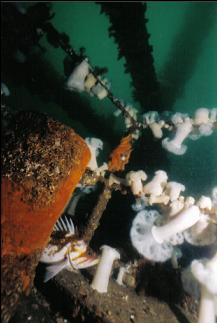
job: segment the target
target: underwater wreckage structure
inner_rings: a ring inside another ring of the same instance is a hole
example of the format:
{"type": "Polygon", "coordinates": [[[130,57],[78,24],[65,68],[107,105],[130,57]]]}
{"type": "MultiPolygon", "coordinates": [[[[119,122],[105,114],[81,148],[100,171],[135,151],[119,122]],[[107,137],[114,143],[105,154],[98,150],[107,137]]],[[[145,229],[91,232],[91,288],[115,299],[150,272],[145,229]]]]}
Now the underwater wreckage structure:
{"type": "Polygon", "coordinates": [[[27,6],[22,3],[3,3],[2,63],[3,67],[1,91],[2,137],[2,290],[2,322],[22,322],[31,320],[53,322],[63,319],[67,322],[73,321],[96,322],[215,322],[217,314],[217,184],[210,188],[209,194],[195,195],[192,189],[170,177],[167,165],[169,153],[178,157],[190,153],[190,143],[216,134],[217,122],[217,108],[198,107],[193,114],[165,110],[154,66],[152,52],[146,27],[147,19],[142,19],[147,10],[146,3],[109,4],[98,2],[102,12],[108,14],[111,25],[110,32],[119,46],[119,55],[126,57],[126,71],[132,75],[135,99],[142,107],[142,112],[114,95],[110,82],[105,76],[106,68],[93,67],[83,47],[78,54],[70,44],[69,36],[58,31],[51,22],[54,17],[50,3],[38,3],[27,6]],[[14,95],[9,83],[25,85],[32,95],[37,95],[46,102],[67,106],[78,106],[70,117],[76,118],[90,130],[87,136],[82,136],[50,113],[17,110],[10,98],[14,95]],[[88,112],[86,105],[79,97],[84,93],[102,104],[107,100],[117,109],[112,118],[122,119],[125,128],[122,138],[117,138],[110,129],[112,121],[88,112]],[[57,78],[41,58],[47,50],[39,43],[44,37],[52,47],[65,53],[64,64],[65,79],[57,78]],[[137,27],[144,43],[133,38],[137,27]],[[112,149],[106,154],[103,147],[109,139],[112,149]],[[140,78],[138,69],[143,65],[146,72],[140,78]],[[132,25],[131,35],[126,24],[128,18],[132,25]],[[138,18],[134,26],[133,14],[138,18]],[[139,154],[143,144],[145,153],[139,154]],[[138,53],[138,60],[132,60],[138,53]],[[32,305],[40,310],[34,311],[32,305]]]}

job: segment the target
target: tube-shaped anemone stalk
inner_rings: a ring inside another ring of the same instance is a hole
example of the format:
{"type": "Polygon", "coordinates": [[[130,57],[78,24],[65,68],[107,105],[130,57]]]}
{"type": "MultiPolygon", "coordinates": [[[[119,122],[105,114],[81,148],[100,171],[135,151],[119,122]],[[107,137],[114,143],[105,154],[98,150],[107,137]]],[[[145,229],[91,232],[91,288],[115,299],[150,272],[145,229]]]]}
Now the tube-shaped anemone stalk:
{"type": "Polygon", "coordinates": [[[154,238],[158,243],[163,243],[163,242],[168,240],[173,236],[189,228],[199,221],[200,217],[200,212],[199,207],[198,207],[194,205],[189,208],[183,211],[179,214],[172,220],[168,223],[164,225],[159,227],[154,225],[151,231],[154,238]]]}
{"type": "Polygon", "coordinates": [[[191,265],[191,270],[194,276],[201,286],[201,297],[200,301],[199,312],[198,323],[215,323],[216,321],[215,316],[216,318],[216,311],[215,304],[216,306],[217,288],[217,252],[211,260],[194,260],[191,265]]]}
{"type": "Polygon", "coordinates": [[[92,282],[91,287],[96,290],[100,293],[106,293],[108,288],[109,278],[112,270],[112,266],[115,259],[120,259],[120,255],[118,251],[110,246],[105,245],[101,247],[102,251],[102,253],[94,278],[92,282]]]}

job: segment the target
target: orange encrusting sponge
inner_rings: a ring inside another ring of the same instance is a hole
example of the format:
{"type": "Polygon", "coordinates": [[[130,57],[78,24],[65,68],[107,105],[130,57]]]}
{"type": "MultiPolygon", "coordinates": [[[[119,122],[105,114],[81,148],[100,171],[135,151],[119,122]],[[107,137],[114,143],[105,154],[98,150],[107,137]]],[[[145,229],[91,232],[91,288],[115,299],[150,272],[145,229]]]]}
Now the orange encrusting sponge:
{"type": "Polygon", "coordinates": [[[90,158],[90,152],[84,141],[77,135],[76,135],[79,149],[80,150],[75,153],[80,155],[79,163],[72,163],[71,171],[66,179],[61,181],[59,187],[54,195],[52,203],[48,206],[38,208],[22,201],[21,197],[24,193],[21,187],[16,184],[11,182],[8,178],[4,177],[2,179],[2,212],[1,216],[2,226],[2,256],[9,254],[13,254],[18,255],[23,253],[28,255],[36,250],[41,250],[46,246],[55,223],[63,211],[81,177],[84,172],[90,158]]]}

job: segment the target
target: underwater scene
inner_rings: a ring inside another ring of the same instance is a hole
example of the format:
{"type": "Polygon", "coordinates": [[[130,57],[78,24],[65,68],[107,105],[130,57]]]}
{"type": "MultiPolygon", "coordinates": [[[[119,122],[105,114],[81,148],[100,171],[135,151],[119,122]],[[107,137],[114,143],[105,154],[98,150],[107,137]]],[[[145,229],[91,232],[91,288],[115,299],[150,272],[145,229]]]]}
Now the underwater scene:
{"type": "Polygon", "coordinates": [[[1,143],[1,323],[64,323],[70,322],[105,323],[217,323],[217,2],[169,2],[165,1],[131,2],[21,2],[5,2],[0,3],[2,11],[1,46],[1,143]]]}

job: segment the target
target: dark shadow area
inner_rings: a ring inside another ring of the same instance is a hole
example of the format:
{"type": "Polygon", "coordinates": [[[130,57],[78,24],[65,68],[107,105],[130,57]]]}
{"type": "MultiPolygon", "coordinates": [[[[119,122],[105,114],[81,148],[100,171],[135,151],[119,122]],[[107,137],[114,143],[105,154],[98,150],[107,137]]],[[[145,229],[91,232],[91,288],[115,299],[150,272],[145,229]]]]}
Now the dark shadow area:
{"type": "Polygon", "coordinates": [[[24,297],[23,298],[17,308],[15,313],[11,319],[10,319],[9,323],[26,323],[30,322],[35,323],[43,323],[41,322],[48,323],[53,323],[57,322],[54,317],[53,313],[48,309],[48,305],[45,300],[41,295],[39,297],[39,293],[34,290],[28,296],[24,297]]]}
{"type": "Polygon", "coordinates": [[[166,262],[162,264],[158,263],[152,264],[154,263],[147,262],[143,267],[139,273],[138,278],[139,282],[137,288],[137,293],[140,295],[145,295],[153,297],[165,302],[166,302],[180,323],[190,323],[186,316],[183,312],[179,307],[181,305],[184,295],[181,279],[180,270],[173,269],[169,261],[166,262]]]}
{"type": "Polygon", "coordinates": [[[171,310],[175,315],[180,323],[191,323],[186,317],[183,313],[177,306],[172,303],[170,304],[169,305],[169,306],[171,310]]]}
{"type": "Polygon", "coordinates": [[[109,36],[114,38],[115,42],[117,43],[119,54],[118,59],[123,57],[126,59],[125,70],[126,73],[130,73],[132,77],[133,95],[135,100],[139,102],[142,108],[145,111],[151,107],[155,107],[155,109],[160,109],[161,105],[161,101],[159,85],[154,66],[154,60],[152,54],[153,49],[151,45],[149,45],[149,34],[146,25],[148,20],[145,18],[145,14],[147,7],[146,3],[127,2],[123,3],[121,2],[117,3],[95,2],[101,6],[101,13],[105,13],[108,17],[111,25],[109,29],[109,36]]]}
{"type": "MultiPolygon", "coordinates": [[[[113,3],[97,2],[101,7],[101,12],[106,14],[108,17],[111,25],[109,29],[109,36],[114,38],[118,46],[119,54],[119,59],[123,56],[126,60],[126,72],[131,74],[133,82],[134,96],[135,100],[139,102],[144,112],[151,109],[155,109],[160,113],[162,109],[162,105],[160,91],[160,87],[157,78],[154,66],[154,61],[152,53],[153,50],[151,45],[149,45],[149,36],[147,29],[147,20],[145,17],[147,7],[146,3],[113,3]]],[[[168,171],[168,161],[165,150],[162,149],[160,141],[155,140],[149,130],[146,130],[143,135],[134,146],[134,151],[127,166],[127,170],[138,169],[145,169],[147,172],[159,169],[166,168],[168,171]]]]}
{"type": "Polygon", "coordinates": [[[162,149],[161,142],[153,137],[150,130],[146,129],[139,140],[135,143],[133,152],[132,153],[131,158],[126,168],[126,171],[143,169],[147,174],[150,178],[154,172],[160,169],[164,170],[167,172],[169,172],[170,163],[167,157],[166,151],[162,149]]]}
{"type": "Polygon", "coordinates": [[[123,195],[119,192],[113,192],[111,200],[109,202],[100,222],[100,225],[96,231],[93,238],[91,242],[91,246],[94,250],[98,250],[102,245],[106,244],[118,249],[120,252],[122,261],[126,262],[133,259],[140,257],[133,248],[130,239],[130,230],[132,222],[134,218],[135,214],[131,208],[134,201],[133,197],[130,197],[130,195],[123,195]]]}
{"type": "Polygon", "coordinates": [[[198,58],[200,57],[204,42],[205,42],[213,25],[217,18],[217,7],[215,2],[210,2],[204,3],[191,3],[183,22],[182,28],[175,38],[166,63],[162,70],[162,78],[166,80],[170,84],[168,88],[162,88],[162,99],[165,107],[172,107],[177,99],[182,95],[186,83],[191,77],[198,63],[198,58]]]}
{"type": "MultiPolygon", "coordinates": [[[[67,320],[67,322],[80,323],[81,321],[81,315],[79,315],[80,306],[76,302],[72,303],[72,298],[67,293],[65,289],[61,289],[55,282],[55,280],[51,280],[47,283],[43,283],[42,279],[44,271],[44,266],[40,263],[36,271],[36,277],[34,283],[36,287],[50,305],[50,309],[55,313],[59,312],[61,316],[67,320]],[[72,313],[76,313],[77,308],[77,313],[76,317],[73,317],[72,313]]],[[[86,316],[82,316],[82,322],[93,323],[97,322],[93,319],[93,315],[86,310],[85,315],[86,316]]],[[[84,312],[84,309],[81,311],[84,312]]]]}
{"type": "Polygon", "coordinates": [[[171,303],[176,304],[180,303],[182,299],[183,295],[182,282],[181,283],[180,271],[172,268],[170,261],[163,263],[155,263],[147,262],[144,267],[140,271],[138,279],[139,283],[136,291],[140,294],[145,294],[149,296],[156,297],[160,300],[164,301],[169,304],[171,303]]]}
{"type": "Polygon", "coordinates": [[[195,246],[185,242],[185,243],[181,245],[181,248],[182,256],[179,262],[180,262],[180,264],[181,268],[185,268],[189,266],[193,260],[198,259],[206,258],[211,259],[214,255],[216,251],[217,245],[217,243],[211,245],[205,246],[195,246]]]}

